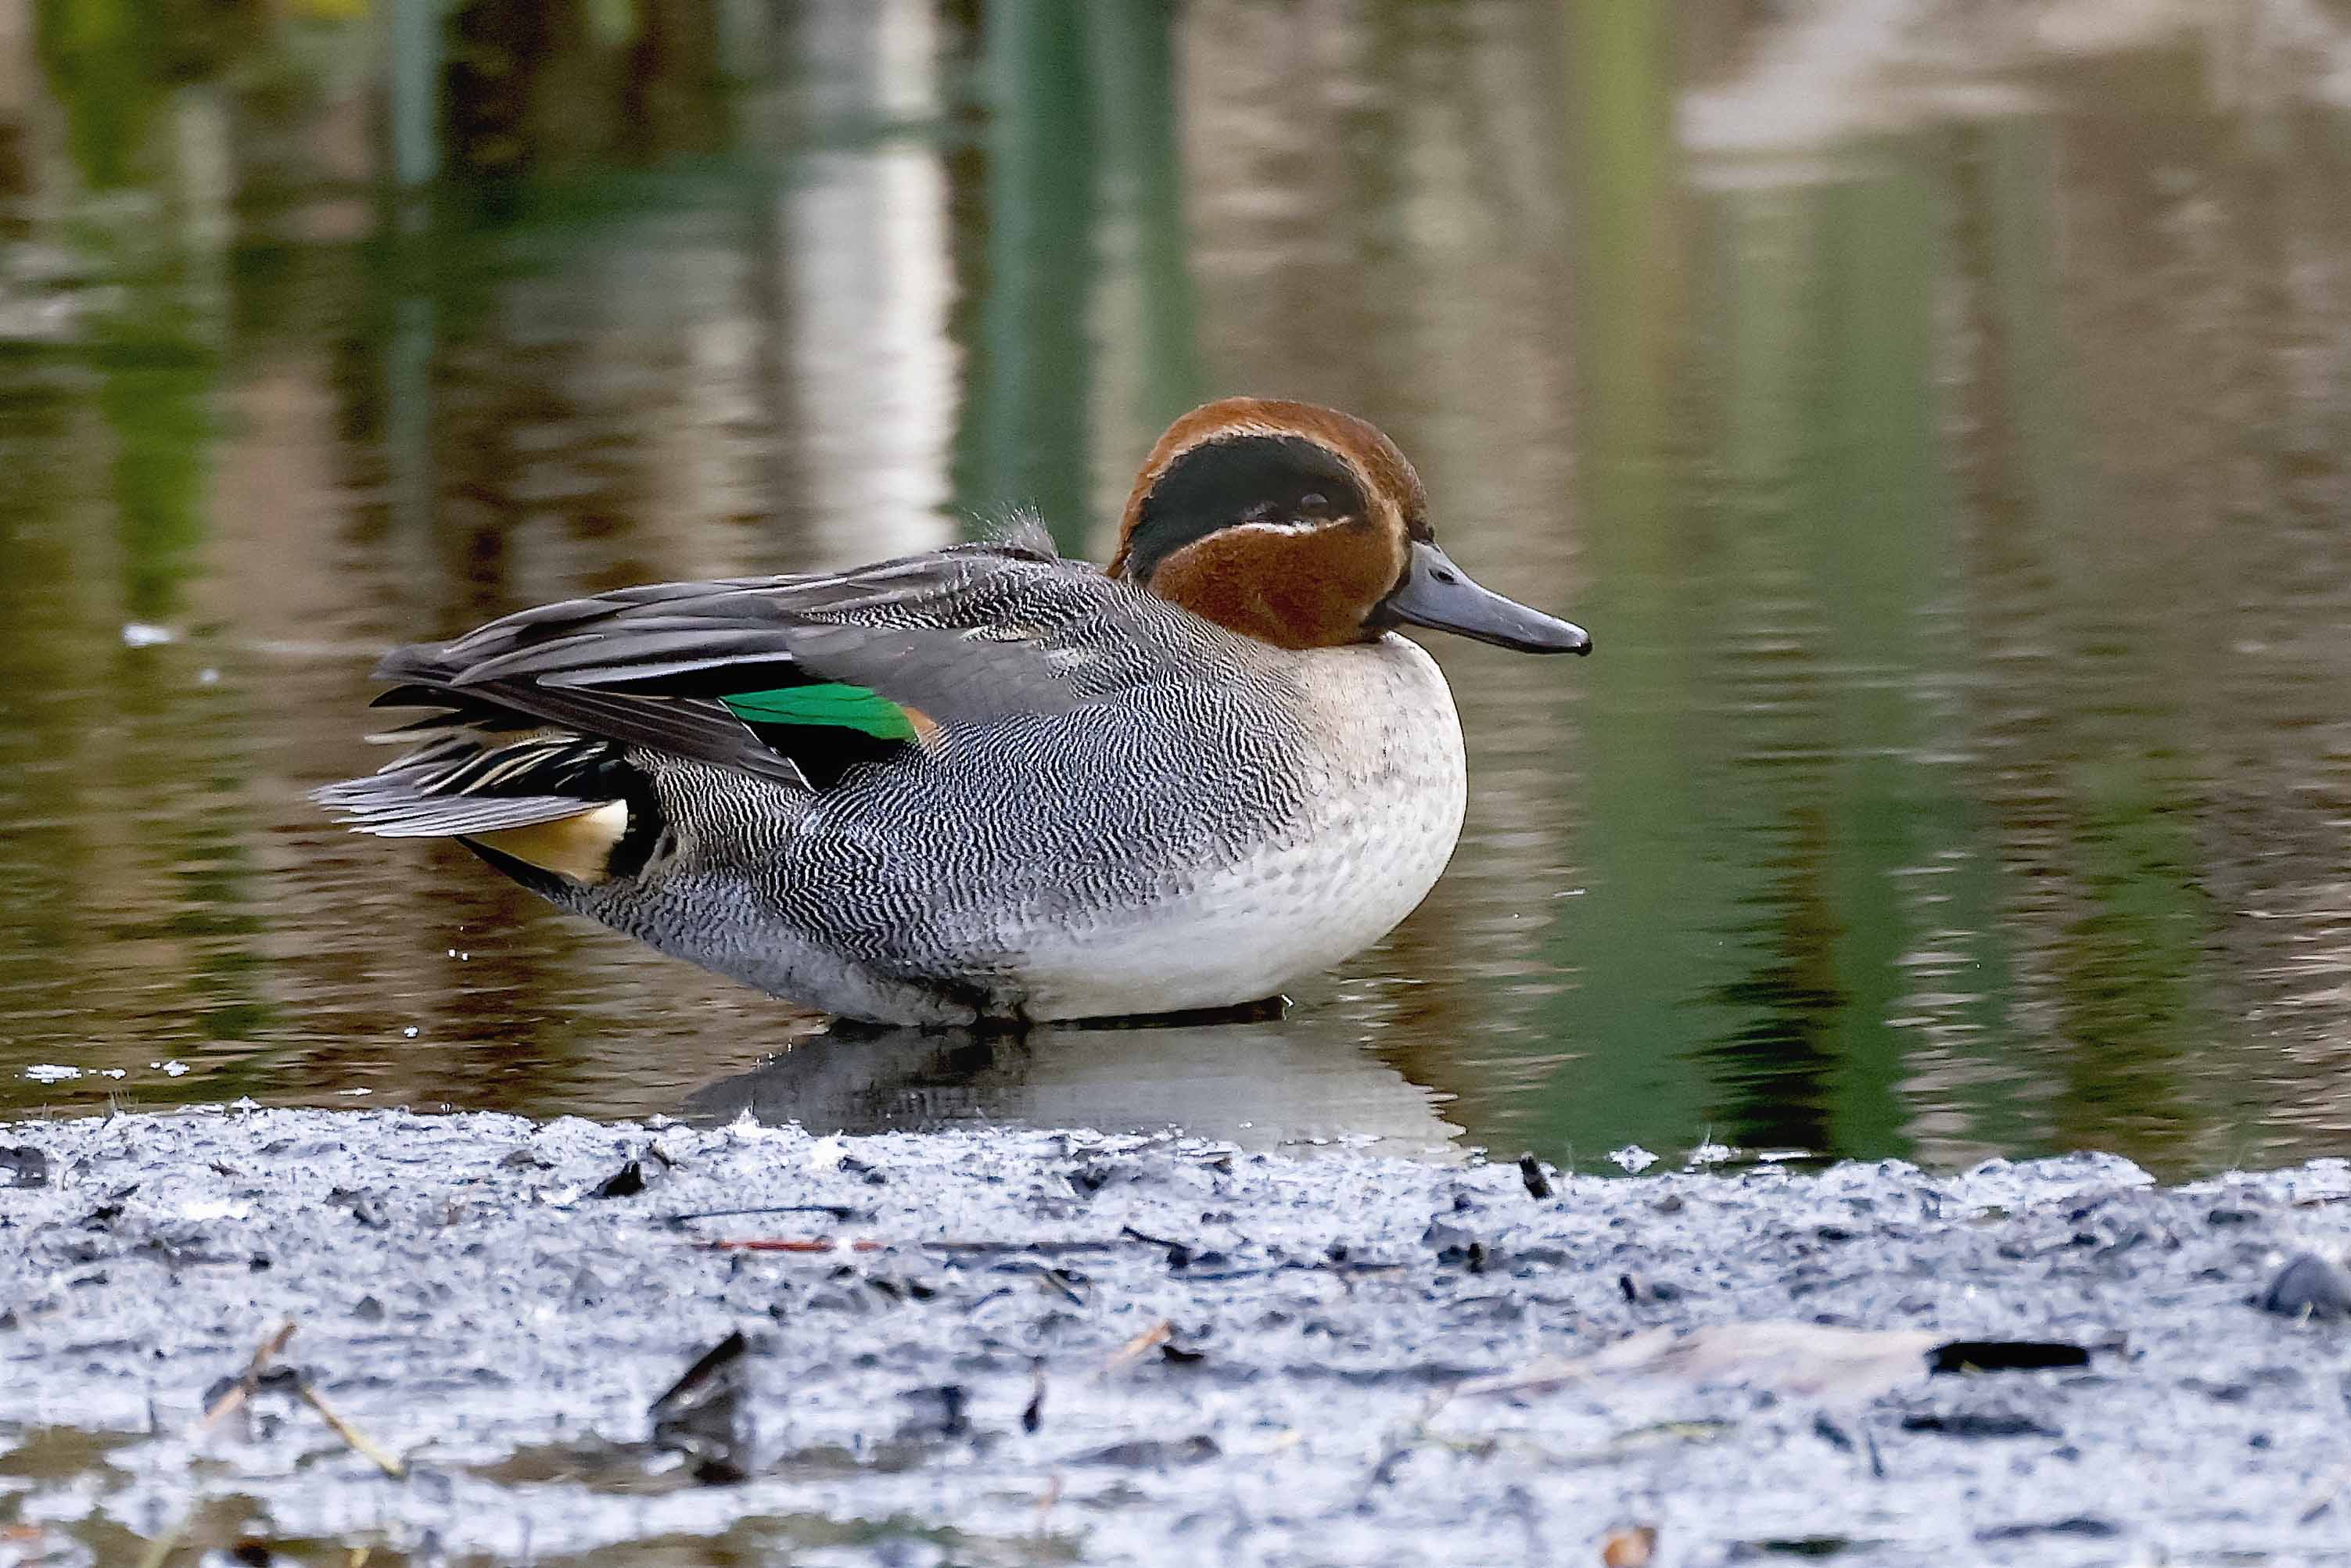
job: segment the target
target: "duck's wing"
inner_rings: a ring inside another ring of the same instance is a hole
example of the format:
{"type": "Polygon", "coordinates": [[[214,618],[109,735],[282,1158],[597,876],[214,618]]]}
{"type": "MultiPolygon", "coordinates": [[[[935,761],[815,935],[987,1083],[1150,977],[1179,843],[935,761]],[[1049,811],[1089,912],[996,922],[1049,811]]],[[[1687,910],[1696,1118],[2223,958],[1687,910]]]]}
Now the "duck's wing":
{"type": "Polygon", "coordinates": [[[968,545],[836,573],[650,585],[538,607],[501,619],[450,642],[400,647],[379,664],[378,677],[395,683],[376,705],[429,708],[433,715],[393,734],[427,741],[462,728],[475,734],[552,726],[585,739],[648,748],[765,778],[821,788],[852,764],[946,727],[1024,712],[1063,712],[1133,685],[1149,673],[1120,625],[1136,613],[1136,591],[1027,542],[968,545]]]}

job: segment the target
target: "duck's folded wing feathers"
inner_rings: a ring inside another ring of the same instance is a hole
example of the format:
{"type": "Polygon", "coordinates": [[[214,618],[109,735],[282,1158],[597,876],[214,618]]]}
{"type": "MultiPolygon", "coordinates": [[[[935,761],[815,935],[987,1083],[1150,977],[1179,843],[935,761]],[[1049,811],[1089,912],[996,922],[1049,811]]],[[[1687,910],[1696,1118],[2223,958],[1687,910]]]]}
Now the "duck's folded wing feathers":
{"type": "Polygon", "coordinates": [[[417,644],[388,654],[377,674],[402,684],[380,700],[483,712],[508,710],[583,733],[795,782],[803,776],[719,698],[819,682],[863,687],[936,725],[980,722],[1018,712],[1064,712],[1131,683],[1133,674],[1090,657],[1134,591],[1023,545],[967,546],[837,574],[651,585],[520,612],[444,644],[417,644]]]}
{"type": "Polygon", "coordinates": [[[493,716],[517,715],[543,724],[795,784],[805,781],[797,765],[761,743],[719,702],[704,698],[649,698],[589,689],[574,690],[520,680],[488,682],[459,690],[457,682],[464,666],[448,658],[448,645],[416,644],[392,651],[378,665],[377,675],[402,684],[378,696],[371,706],[441,708],[445,713],[393,732],[392,739],[456,727],[476,729],[506,728],[493,716]]]}

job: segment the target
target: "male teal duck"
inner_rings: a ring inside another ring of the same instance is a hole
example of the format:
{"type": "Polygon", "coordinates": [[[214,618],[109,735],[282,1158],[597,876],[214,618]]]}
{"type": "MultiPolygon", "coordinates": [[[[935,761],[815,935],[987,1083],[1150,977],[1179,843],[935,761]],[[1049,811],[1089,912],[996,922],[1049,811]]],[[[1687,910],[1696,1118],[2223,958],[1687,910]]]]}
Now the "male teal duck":
{"type": "Polygon", "coordinates": [[[1465,805],[1464,743],[1447,685],[1432,658],[1393,629],[1409,622],[1531,653],[1589,652],[1584,631],[1478,587],[1434,543],[1421,481],[1395,444],[1364,420],[1304,403],[1233,397],[1179,419],[1149,454],[1125,507],[1118,552],[1107,570],[1061,558],[1038,531],[830,573],[651,585],[526,610],[446,643],[402,646],[381,661],[380,705],[433,710],[396,733],[417,747],[373,775],[320,789],[316,799],[371,834],[455,838],[526,887],[666,952],[790,999],[859,1019],[922,1025],[1141,1015],[1248,1005],[1355,953],[1395,926],[1430,890],[1455,848],[1465,805]]]}

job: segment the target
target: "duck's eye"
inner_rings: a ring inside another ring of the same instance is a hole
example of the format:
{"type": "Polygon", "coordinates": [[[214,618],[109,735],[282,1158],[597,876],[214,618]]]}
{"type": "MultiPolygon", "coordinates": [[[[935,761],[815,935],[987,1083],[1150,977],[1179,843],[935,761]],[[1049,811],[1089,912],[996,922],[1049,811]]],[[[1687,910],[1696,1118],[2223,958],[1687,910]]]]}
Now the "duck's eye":
{"type": "Polygon", "coordinates": [[[1301,517],[1317,517],[1326,516],[1330,508],[1330,502],[1327,497],[1318,492],[1311,492],[1301,497],[1297,503],[1297,510],[1301,517]]]}

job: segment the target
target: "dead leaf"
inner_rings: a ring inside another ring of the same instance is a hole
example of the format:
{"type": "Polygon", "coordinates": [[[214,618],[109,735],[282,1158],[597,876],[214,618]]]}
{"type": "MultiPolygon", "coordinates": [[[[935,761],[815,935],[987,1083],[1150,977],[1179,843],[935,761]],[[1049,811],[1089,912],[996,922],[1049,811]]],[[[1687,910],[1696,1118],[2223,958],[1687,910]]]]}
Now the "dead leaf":
{"type": "Polygon", "coordinates": [[[1469,1381],[1460,1391],[1470,1396],[1540,1395],[1593,1379],[1664,1377],[1696,1385],[1740,1384],[1800,1396],[1869,1397],[1928,1375],[1928,1357],[1946,1337],[1929,1331],[1865,1331],[1780,1321],[1719,1325],[1682,1333],[1665,1327],[1635,1333],[1585,1357],[1546,1357],[1520,1371],[1469,1381]]]}
{"type": "Polygon", "coordinates": [[[1643,1525],[1615,1529],[1603,1540],[1601,1555],[1604,1568],[1646,1568],[1653,1559],[1657,1532],[1654,1525],[1643,1525]]]}

